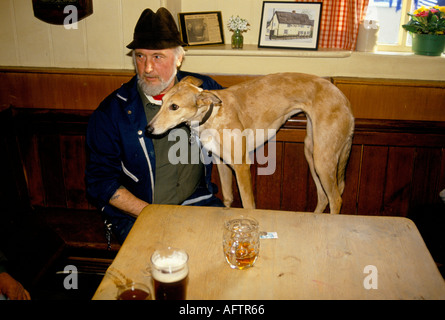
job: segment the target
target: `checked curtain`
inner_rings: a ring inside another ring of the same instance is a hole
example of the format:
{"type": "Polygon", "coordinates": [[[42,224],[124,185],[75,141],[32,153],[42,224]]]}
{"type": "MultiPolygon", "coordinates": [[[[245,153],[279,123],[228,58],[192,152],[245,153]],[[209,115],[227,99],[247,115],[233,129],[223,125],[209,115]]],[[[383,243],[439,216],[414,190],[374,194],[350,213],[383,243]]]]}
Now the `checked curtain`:
{"type": "Polygon", "coordinates": [[[364,20],[369,0],[297,0],[297,2],[322,2],[322,10],[320,26],[319,41],[319,48],[330,48],[350,50],[355,50],[360,21],[364,20]]]}

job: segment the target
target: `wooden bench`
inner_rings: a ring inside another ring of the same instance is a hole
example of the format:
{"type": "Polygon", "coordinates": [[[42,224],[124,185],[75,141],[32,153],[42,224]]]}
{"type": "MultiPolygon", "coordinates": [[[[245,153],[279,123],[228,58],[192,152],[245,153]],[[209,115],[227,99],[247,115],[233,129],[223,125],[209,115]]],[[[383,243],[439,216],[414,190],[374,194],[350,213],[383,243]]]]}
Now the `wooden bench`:
{"type": "Polygon", "coordinates": [[[19,252],[23,252],[18,260],[23,260],[27,255],[30,261],[34,255],[28,251],[39,251],[45,258],[42,262],[29,261],[30,268],[23,271],[30,284],[36,284],[49,270],[62,269],[67,265],[72,264],[76,266],[79,272],[104,272],[121,246],[113,236],[110,248],[105,235],[105,227],[100,213],[88,203],[85,189],[84,174],[86,161],[85,144],[85,135],[87,124],[91,111],[70,110],[32,109],[12,107],[0,113],[1,135],[0,148],[4,150],[1,161],[1,221],[3,229],[2,242],[9,254],[17,258],[19,252]],[[26,240],[18,241],[19,236],[26,240]],[[27,246],[36,248],[27,250],[27,246]]]}

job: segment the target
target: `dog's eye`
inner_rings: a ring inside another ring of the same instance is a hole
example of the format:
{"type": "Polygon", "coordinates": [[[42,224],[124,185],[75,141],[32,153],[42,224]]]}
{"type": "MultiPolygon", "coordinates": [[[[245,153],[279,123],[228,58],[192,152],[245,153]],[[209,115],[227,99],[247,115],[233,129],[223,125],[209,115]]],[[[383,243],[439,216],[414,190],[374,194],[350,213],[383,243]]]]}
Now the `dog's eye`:
{"type": "Polygon", "coordinates": [[[176,111],[179,107],[179,106],[175,104],[171,104],[169,107],[169,110],[176,111]]]}

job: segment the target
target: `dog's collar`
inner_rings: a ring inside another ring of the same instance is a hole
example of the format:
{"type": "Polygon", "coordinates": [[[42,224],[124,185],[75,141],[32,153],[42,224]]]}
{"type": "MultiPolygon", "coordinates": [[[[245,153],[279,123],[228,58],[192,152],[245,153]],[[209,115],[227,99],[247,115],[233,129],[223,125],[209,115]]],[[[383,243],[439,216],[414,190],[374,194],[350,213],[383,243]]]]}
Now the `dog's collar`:
{"type": "Polygon", "coordinates": [[[215,104],[211,103],[209,108],[207,112],[199,124],[199,126],[203,125],[210,117],[213,111],[214,105],[215,104]]]}

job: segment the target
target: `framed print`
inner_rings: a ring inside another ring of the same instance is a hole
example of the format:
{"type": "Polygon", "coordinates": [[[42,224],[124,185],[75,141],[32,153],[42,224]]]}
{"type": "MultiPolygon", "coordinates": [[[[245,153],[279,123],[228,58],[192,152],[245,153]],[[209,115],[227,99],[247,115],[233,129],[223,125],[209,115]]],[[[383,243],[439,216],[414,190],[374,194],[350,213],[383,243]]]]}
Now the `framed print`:
{"type": "Polygon", "coordinates": [[[317,50],[322,7],[322,3],[318,2],[274,2],[264,1],[262,11],[258,47],[300,49],[317,50]]]}
{"type": "Polygon", "coordinates": [[[224,44],[224,37],[221,11],[217,12],[201,12],[183,13],[179,13],[179,23],[181,32],[182,40],[190,46],[199,45],[224,44]]]}

